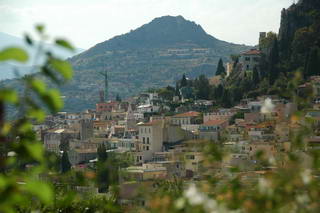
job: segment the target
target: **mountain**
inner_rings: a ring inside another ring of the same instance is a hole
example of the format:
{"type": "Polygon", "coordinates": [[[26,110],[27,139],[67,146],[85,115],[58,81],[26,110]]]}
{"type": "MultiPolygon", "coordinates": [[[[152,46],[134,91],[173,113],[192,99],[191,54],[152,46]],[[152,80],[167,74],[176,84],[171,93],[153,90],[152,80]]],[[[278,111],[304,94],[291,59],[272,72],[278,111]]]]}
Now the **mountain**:
{"type": "Polygon", "coordinates": [[[219,40],[207,34],[200,25],[190,21],[185,20],[182,16],[172,17],[174,16],[163,16],[165,17],[156,18],[151,22],[142,26],[139,28],[123,35],[117,36],[107,41],[98,44],[81,55],[87,57],[88,57],[103,53],[106,51],[125,50],[138,50],[159,48],[163,49],[168,48],[229,48],[233,45],[219,40]]]}
{"type": "Polygon", "coordinates": [[[149,23],[129,32],[98,44],[91,48],[69,59],[73,66],[75,71],[73,80],[68,84],[62,87],[61,90],[65,99],[65,111],[80,111],[89,108],[95,108],[95,104],[99,99],[99,90],[103,89],[104,85],[104,79],[100,73],[108,71],[110,95],[108,96],[114,97],[118,94],[123,98],[133,95],[150,88],[161,87],[169,85],[174,85],[176,80],[180,78],[185,73],[188,78],[193,78],[203,74],[209,76],[213,76],[219,59],[222,58],[224,62],[228,62],[230,54],[237,54],[252,47],[248,46],[235,44],[222,41],[206,33],[201,26],[193,22],[186,20],[181,16],[163,16],[165,17],[156,18],[149,23]]]}
{"type": "Polygon", "coordinates": [[[66,102],[67,110],[72,109],[68,106],[76,107],[75,102],[80,109],[94,107],[94,103],[98,102],[98,91],[103,88],[103,77],[98,73],[108,71],[109,80],[110,96],[114,97],[118,94],[122,97],[127,97],[136,94],[149,88],[171,85],[185,73],[189,78],[193,78],[203,74],[210,76],[214,76],[219,57],[228,62],[230,54],[236,54],[250,48],[249,46],[234,44],[219,40],[206,33],[201,26],[193,22],[186,20],[181,16],[163,16],[165,17],[156,18],[149,23],[129,32],[98,44],[84,52],[76,56],[72,57],[69,61],[72,63],[75,70],[75,75],[73,81],[67,86],[62,88],[66,97],[66,102]]]}
{"type": "MultiPolygon", "coordinates": [[[[25,43],[24,39],[14,36],[1,32],[0,33],[0,50],[11,46],[18,46],[23,48],[29,53],[30,59],[30,63],[27,64],[9,63],[0,64],[0,80],[7,79],[11,79],[17,77],[15,71],[18,71],[18,76],[22,76],[29,73],[33,72],[31,61],[33,63],[36,52],[35,48],[30,47],[25,43]]],[[[61,58],[66,59],[78,54],[84,51],[84,49],[78,48],[76,48],[75,52],[71,52],[59,47],[46,43],[45,48],[50,50],[55,54],[60,56],[61,58]]],[[[40,59],[38,63],[40,63],[42,59],[40,59]]],[[[36,45],[40,43],[36,42],[35,42],[36,45]]]]}

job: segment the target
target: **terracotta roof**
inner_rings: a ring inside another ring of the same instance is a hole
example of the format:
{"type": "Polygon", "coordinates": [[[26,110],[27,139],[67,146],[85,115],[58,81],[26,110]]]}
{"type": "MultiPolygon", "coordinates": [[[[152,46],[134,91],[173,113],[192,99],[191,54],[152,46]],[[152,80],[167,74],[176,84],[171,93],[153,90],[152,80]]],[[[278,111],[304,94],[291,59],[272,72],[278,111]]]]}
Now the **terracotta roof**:
{"type": "Polygon", "coordinates": [[[147,123],[139,124],[137,125],[139,126],[150,126],[157,125],[162,123],[162,120],[154,120],[147,123]]]}
{"type": "Polygon", "coordinates": [[[242,53],[242,55],[260,55],[261,53],[262,52],[256,49],[252,49],[248,51],[242,53]]]}
{"type": "Polygon", "coordinates": [[[220,125],[228,121],[226,120],[210,120],[206,122],[202,125],[209,126],[211,126],[220,125]]]}
{"type": "Polygon", "coordinates": [[[198,112],[192,111],[191,111],[184,113],[175,115],[172,117],[196,117],[200,115],[200,113],[198,112]]]}

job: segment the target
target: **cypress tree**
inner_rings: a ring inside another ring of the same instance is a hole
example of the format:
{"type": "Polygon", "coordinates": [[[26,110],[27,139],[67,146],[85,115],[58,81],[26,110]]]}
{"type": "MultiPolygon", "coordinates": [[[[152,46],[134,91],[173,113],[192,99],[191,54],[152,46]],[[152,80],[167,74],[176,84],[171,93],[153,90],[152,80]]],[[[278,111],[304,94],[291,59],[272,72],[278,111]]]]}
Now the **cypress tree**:
{"type": "Polygon", "coordinates": [[[68,157],[68,154],[65,150],[62,155],[61,162],[61,172],[64,173],[65,173],[71,170],[71,164],[68,157]]]}
{"type": "Polygon", "coordinates": [[[272,46],[268,59],[268,63],[269,81],[270,85],[273,85],[277,78],[279,73],[278,65],[279,63],[279,55],[278,40],[275,38],[273,41],[272,46]]]}
{"type": "Polygon", "coordinates": [[[224,89],[223,91],[222,100],[222,106],[228,108],[232,107],[232,102],[230,93],[228,89],[224,89]]]}
{"type": "Polygon", "coordinates": [[[180,89],[182,87],[186,87],[188,84],[185,74],[183,74],[180,84],[180,89]]]}
{"type": "Polygon", "coordinates": [[[106,150],[106,148],[104,144],[103,144],[99,146],[97,150],[98,157],[97,168],[97,178],[98,190],[100,193],[104,193],[108,191],[109,183],[109,171],[107,163],[108,156],[106,150]]]}
{"type": "Polygon", "coordinates": [[[257,67],[254,67],[252,77],[253,84],[254,83],[256,84],[259,83],[260,79],[259,78],[259,73],[257,67]]]}
{"type": "Polygon", "coordinates": [[[106,150],[107,152],[105,145],[103,144],[99,146],[97,150],[98,159],[99,163],[100,161],[101,163],[106,161],[107,159],[107,154],[106,150]]]}
{"type": "Polygon", "coordinates": [[[178,82],[176,82],[175,91],[175,96],[179,96],[180,98],[180,95],[179,88],[180,90],[178,82]]]}
{"type": "Polygon", "coordinates": [[[319,68],[320,70],[320,49],[315,47],[311,49],[309,54],[307,58],[307,61],[305,69],[305,75],[306,77],[314,75],[318,75],[320,73],[319,68]]]}
{"type": "Polygon", "coordinates": [[[116,101],[121,102],[122,101],[120,96],[119,95],[118,93],[116,96],[116,101]]]}
{"type": "Polygon", "coordinates": [[[217,71],[216,69],[216,74],[214,75],[219,76],[217,75],[225,76],[226,75],[226,71],[223,65],[223,62],[221,58],[220,57],[218,64],[217,71]]]}

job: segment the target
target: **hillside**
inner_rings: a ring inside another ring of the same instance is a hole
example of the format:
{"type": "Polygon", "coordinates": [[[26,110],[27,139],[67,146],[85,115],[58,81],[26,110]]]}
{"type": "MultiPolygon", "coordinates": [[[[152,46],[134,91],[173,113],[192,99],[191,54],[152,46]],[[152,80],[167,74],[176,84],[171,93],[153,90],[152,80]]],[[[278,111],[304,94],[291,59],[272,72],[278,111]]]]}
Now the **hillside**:
{"type": "Polygon", "coordinates": [[[68,86],[63,89],[66,99],[68,110],[71,104],[78,103],[79,110],[89,107],[94,107],[94,103],[98,100],[98,91],[103,88],[103,78],[98,74],[107,68],[109,74],[110,96],[115,97],[117,93],[122,97],[127,97],[152,87],[159,87],[174,84],[177,79],[181,78],[183,73],[192,78],[204,74],[208,76],[213,76],[219,59],[221,56],[225,61],[229,60],[230,54],[238,53],[249,48],[248,46],[234,44],[219,40],[208,34],[203,30],[201,26],[186,20],[181,16],[176,17],[168,16],[157,18],[137,29],[123,35],[117,36],[107,41],[98,44],[86,51],[70,59],[75,69],[75,76],[73,82],[68,86]]]}
{"type": "Polygon", "coordinates": [[[109,79],[110,97],[114,97],[118,94],[123,98],[133,95],[152,87],[160,87],[168,85],[173,85],[185,72],[188,78],[193,78],[202,74],[209,76],[214,76],[219,58],[223,58],[224,61],[228,61],[231,54],[235,54],[250,48],[249,46],[234,44],[219,40],[208,34],[203,30],[201,26],[193,22],[186,20],[181,16],[174,17],[170,16],[165,16],[153,20],[149,23],[142,26],[137,29],[98,44],[84,52],[68,60],[73,64],[75,72],[73,81],[61,88],[62,92],[65,97],[65,111],[79,111],[88,108],[94,108],[99,96],[97,92],[104,87],[103,78],[99,73],[108,70],[109,79]]]}
{"type": "MultiPolygon", "coordinates": [[[[214,99],[220,99],[222,104],[228,101],[229,105],[237,104],[242,97],[250,98],[254,98],[260,95],[278,95],[281,97],[291,99],[296,84],[302,84],[308,81],[311,76],[320,75],[320,0],[300,0],[297,4],[293,4],[288,8],[282,10],[281,17],[281,22],[278,35],[272,32],[268,33],[266,37],[260,41],[262,56],[258,68],[249,72],[242,72],[238,68],[227,78],[223,88],[218,88],[215,92],[214,99]],[[298,81],[297,76],[302,76],[298,81]]],[[[305,94],[301,98],[299,107],[303,108],[308,101],[303,100],[309,95],[305,94]]],[[[237,67],[236,60],[234,66],[237,67]]]]}

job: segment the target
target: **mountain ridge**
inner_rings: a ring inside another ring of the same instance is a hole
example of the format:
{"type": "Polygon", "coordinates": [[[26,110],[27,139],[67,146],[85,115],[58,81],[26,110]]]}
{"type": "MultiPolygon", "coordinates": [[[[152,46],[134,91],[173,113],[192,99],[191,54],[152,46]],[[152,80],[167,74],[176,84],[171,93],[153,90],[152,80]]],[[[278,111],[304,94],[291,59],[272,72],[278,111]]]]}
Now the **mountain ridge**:
{"type": "Polygon", "coordinates": [[[196,47],[215,48],[230,43],[218,39],[206,33],[204,29],[198,24],[192,21],[187,20],[180,15],[178,16],[172,16],[169,15],[155,18],[150,22],[141,26],[136,29],[124,34],[116,36],[108,40],[101,42],[84,52],[81,56],[90,56],[98,53],[101,51],[111,50],[138,49],[163,48],[173,48],[178,46],[190,47],[196,47]]]}
{"type": "Polygon", "coordinates": [[[158,88],[169,85],[174,85],[177,79],[180,79],[184,73],[190,78],[194,78],[202,74],[209,76],[214,76],[218,61],[221,57],[227,63],[231,54],[237,54],[252,47],[234,44],[219,40],[206,33],[202,27],[194,22],[189,21],[180,16],[166,16],[153,19],[152,21],[136,29],[122,35],[116,36],[108,40],[98,44],[80,54],[68,59],[73,66],[74,70],[74,77],[71,82],[61,87],[62,96],[65,96],[65,111],[81,111],[90,108],[95,108],[95,103],[99,102],[99,90],[104,90],[104,78],[99,74],[108,70],[109,86],[109,97],[113,98],[119,95],[123,98],[135,95],[150,88],[158,88]]]}

